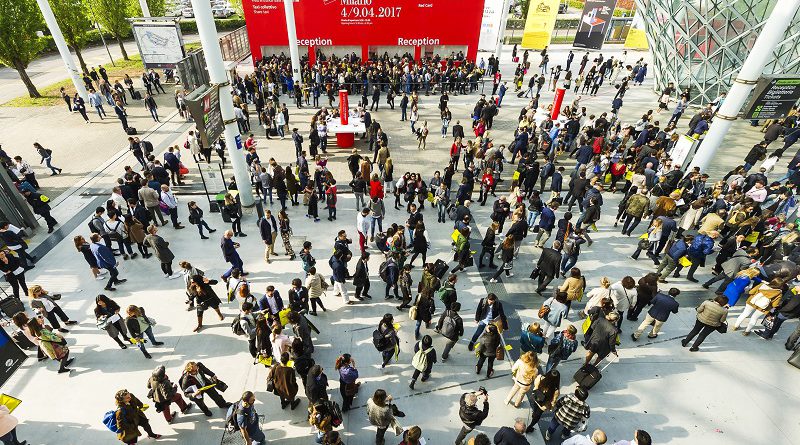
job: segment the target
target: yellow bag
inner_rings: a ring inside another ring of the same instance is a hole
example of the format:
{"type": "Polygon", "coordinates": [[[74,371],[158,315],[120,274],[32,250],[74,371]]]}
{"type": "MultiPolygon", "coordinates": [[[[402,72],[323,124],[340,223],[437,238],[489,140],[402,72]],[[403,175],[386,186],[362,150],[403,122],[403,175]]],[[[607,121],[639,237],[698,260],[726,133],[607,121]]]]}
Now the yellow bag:
{"type": "Polygon", "coordinates": [[[760,236],[760,232],[757,231],[753,231],[743,240],[752,243],[756,243],[758,240],[760,236]]]}
{"type": "Polygon", "coordinates": [[[284,308],[278,313],[280,324],[284,327],[289,323],[288,316],[289,312],[291,312],[291,308],[284,308]]]}
{"type": "Polygon", "coordinates": [[[604,178],[604,183],[609,184],[611,183],[612,177],[611,173],[607,173],[604,178]]]}
{"type": "Polygon", "coordinates": [[[456,228],[451,234],[451,238],[454,243],[456,243],[460,234],[460,233],[456,228]]]}
{"type": "Polygon", "coordinates": [[[626,181],[630,181],[634,173],[632,170],[627,170],[624,176],[624,177],[626,181]]]}
{"type": "Polygon", "coordinates": [[[591,323],[591,318],[587,316],[584,320],[582,326],[582,331],[585,335],[586,333],[590,327],[592,322],[591,323]]]}
{"type": "Polygon", "coordinates": [[[685,255],[678,260],[679,265],[680,265],[683,267],[688,267],[692,265],[692,263],[685,255]]]}
{"type": "Polygon", "coordinates": [[[520,175],[520,171],[518,170],[517,170],[513,173],[512,178],[513,179],[511,180],[516,181],[519,179],[520,175]]]}

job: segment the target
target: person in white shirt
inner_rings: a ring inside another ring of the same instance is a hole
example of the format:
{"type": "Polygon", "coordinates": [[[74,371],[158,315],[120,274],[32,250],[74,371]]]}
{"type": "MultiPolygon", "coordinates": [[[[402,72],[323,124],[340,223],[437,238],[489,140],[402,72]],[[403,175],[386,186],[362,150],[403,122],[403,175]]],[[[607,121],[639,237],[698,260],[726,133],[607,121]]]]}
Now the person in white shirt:
{"type": "Polygon", "coordinates": [[[591,436],[576,435],[569,438],[563,441],[561,445],[601,445],[607,443],[607,437],[605,433],[599,429],[595,429],[591,436]]]}
{"type": "Polygon", "coordinates": [[[755,202],[759,203],[763,202],[766,198],[768,194],[768,192],[763,182],[757,181],[754,186],[754,187],[749,190],[745,193],[746,196],[752,198],[755,202]]]}
{"type": "Polygon", "coordinates": [[[371,224],[371,218],[369,218],[370,212],[369,208],[363,208],[357,215],[356,224],[356,228],[359,235],[359,244],[362,256],[366,251],[366,243],[367,239],[366,235],[369,231],[371,224]]]}
{"type": "Polygon", "coordinates": [[[650,434],[643,430],[636,430],[634,434],[634,439],[630,441],[626,440],[617,441],[614,445],[652,445],[652,440],[650,434]]]}
{"type": "Polygon", "coordinates": [[[621,326],[621,321],[623,314],[636,304],[638,294],[636,288],[636,282],[632,277],[626,276],[621,280],[612,284],[610,288],[613,296],[612,298],[617,302],[615,308],[620,315],[619,323],[621,326]]]}
{"type": "Polygon", "coordinates": [[[167,206],[170,217],[172,222],[175,229],[181,229],[185,227],[178,221],[177,199],[171,191],[168,185],[162,183],[161,188],[160,199],[167,206]]]}

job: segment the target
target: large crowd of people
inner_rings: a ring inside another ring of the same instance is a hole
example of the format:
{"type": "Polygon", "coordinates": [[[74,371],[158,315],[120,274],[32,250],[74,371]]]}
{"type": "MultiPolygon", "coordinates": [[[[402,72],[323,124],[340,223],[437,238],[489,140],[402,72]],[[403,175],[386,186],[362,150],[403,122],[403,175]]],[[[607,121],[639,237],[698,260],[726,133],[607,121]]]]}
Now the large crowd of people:
{"type": "MultiPolygon", "coordinates": [[[[213,232],[195,201],[181,202],[170,188],[181,183],[181,153],[209,162],[214,147],[224,157],[224,140],[206,148],[192,131],[183,146],[170,147],[160,161],[148,142],[131,136],[130,147],[141,168],[126,167],[105,206],[96,208],[84,235],[75,237],[74,244],[96,280],[106,280],[105,293],[96,297],[96,323],[123,349],[134,345],[150,360],[146,345],[160,346],[153,333],[154,322],[140,305],[119,306],[111,296],[127,279],[119,277],[118,261],[146,261],[154,254],[165,279],[184,284],[188,310],[197,311],[196,332],[202,332],[204,312],[237,304],[231,327],[255,362],[270,367],[266,385],[252,390],[275,394],[283,409],[296,410],[303,397],[316,443],[342,444],[340,427],[360,390],[358,365],[379,363],[382,369],[414,368],[409,391],[430,388],[434,367],[455,355],[475,355],[475,372],[491,380],[498,361],[512,361],[505,403],[520,408],[527,399],[533,418],[508,419],[492,438],[496,445],[526,444],[544,412],[554,413],[543,434],[548,441],[559,432],[566,444],[603,444],[609,441],[603,427],[591,420],[591,392],[603,373],[602,361],[646,335],[653,340],[680,306],[679,289],[665,284],[681,279],[716,287],[697,308],[696,325],[680,343],[695,353],[710,334],[732,330],[772,339],[785,321],[800,317],[800,274],[795,189],[800,181],[800,155],[795,155],[784,178],[768,179],[769,171],[800,135],[795,114],[767,125],[764,141],[753,147],[740,165],[722,178],[683,169],[685,162],[669,158],[682,132],[701,141],[724,95],[687,120],[680,120],[690,93],[667,86],[650,111],[632,124],[619,117],[625,93],[643,82],[647,64],[587,54],[573,66],[574,54],[548,72],[549,52],[539,53],[540,72],[525,80],[534,56],[526,51],[512,79],[519,97],[532,97],[519,111],[502,98],[510,88],[499,72],[497,60],[473,62],[456,57],[415,62],[408,57],[384,57],[363,64],[357,57],[327,58],[302,69],[303,87],[293,85],[286,56],[265,57],[251,75],[236,78],[231,89],[243,135],[248,168],[257,197],[271,207],[256,223],[266,262],[281,254],[299,260],[303,273],[258,295],[246,269],[256,259],[239,256],[245,235],[236,181],[232,179],[220,211],[230,226],[219,235],[220,257],[230,268],[220,277],[210,277],[185,259],[173,270],[173,261],[186,255],[168,242],[172,231],[194,224],[203,240],[213,232]],[[326,291],[350,305],[397,299],[397,313],[386,313],[372,332],[373,356],[340,355],[333,365],[339,381],[339,396],[331,395],[329,377],[314,356],[314,343],[325,342],[322,294],[326,291]],[[417,105],[421,95],[438,95],[443,137],[453,139],[447,163],[434,171],[396,171],[385,130],[371,114],[384,99],[391,110],[398,95],[399,119],[410,119],[411,138],[424,138],[417,105]],[[501,297],[487,293],[465,323],[456,286],[462,272],[477,269],[488,282],[531,279],[542,299],[536,319],[526,320],[520,332],[511,332],[501,297]],[[592,240],[604,212],[617,216],[612,229],[631,239],[631,257],[637,261],[642,253],[653,263],[653,271],[637,277],[622,270],[588,283],[581,270],[582,249],[605,240],[592,240]],[[326,155],[327,118],[337,116],[335,92],[342,88],[362,98],[355,111],[365,121],[370,153],[354,152],[345,160],[351,177],[335,178],[326,155]],[[291,245],[292,218],[320,222],[319,206],[327,208],[327,221],[336,221],[342,180],[356,198],[354,231],[347,222],[330,245],[291,245]],[[578,95],[553,118],[551,106],[538,102],[548,74],[553,87],[615,90],[611,109],[586,110],[578,95]],[[282,166],[273,159],[262,159],[250,126],[250,104],[268,137],[292,137],[297,162],[282,166]],[[452,224],[452,261],[427,261],[436,254],[427,227],[452,224]],[[308,124],[307,141],[290,123],[284,94],[298,107],[319,107],[308,124]],[[476,94],[472,118],[452,124],[448,95],[476,94]],[[401,351],[396,315],[415,323],[414,349],[401,351]],[[581,346],[584,359],[570,390],[572,379],[559,375],[560,363],[576,354],[581,346]],[[493,124],[500,120],[517,123],[513,139],[501,144],[490,136],[493,124]],[[539,256],[531,272],[516,261],[522,246],[531,246],[539,256]],[[385,200],[408,216],[392,221],[386,211],[385,200]],[[492,206],[488,218],[476,222],[475,206],[492,206]],[[604,198],[620,193],[617,209],[604,208],[604,198]],[[661,115],[677,97],[672,119],[663,125],[661,115]],[[768,156],[768,146],[783,136],[784,145],[768,156]],[[465,348],[456,346],[474,325],[474,331],[465,348]],[[378,270],[370,270],[370,256],[380,256],[378,270]],[[520,344],[513,359],[505,345],[520,344]],[[377,286],[383,287],[383,298],[371,295],[377,286]],[[277,287],[289,287],[285,301],[277,287]],[[493,91],[481,89],[487,77],[493,91]]],[[[138,391],[118,390],[104,423],[124,443],[136,443],[142,432],[157,439],[143,408],[145,395],[169,421],[194,407],[211,417],[205,394],[221,409],[227,425],[248,443],[265,443],[264,418],[256,412],[254,392],[246,391],[232,403],[225,398],[225,381],[198,361],[188,361],[175,385],[161,365],[138,391]]],[[[28,292],[36,318],[19,311],[12,319],[42,360],[58,360],[60,373],[69,373],[71,358],[63,335],[73,322],[57,304],[58,295],[25,283],[24,273],[33,263],[19,229],[3,222],[0,235],[9,251],[0,254],[0,266],[16,295],[28,292]]],[[[405,416],[387,391],[377,388],[368,395],[366,413],[381,445],[390,429],[408,445],[424,443],[420,426],[401,427],[397,419],[405,416]]],[[[453,400],[462,425],[454,443],[492,444],[487,434],[470,435],[491,415],[486,389],[480,388],[453,400]]],[[[35,212],[48,219],[50,210],[31,169],[18,155],[13,161],[3,152],[4,162],[35,212]]],[[[618,444],[648,445],[660,439],[640,429],[618,444]]],[[[797,349],[800,327],[786,341],[786,349],[797,349]]],[[[51,150],[39,151],[50,167],[51,150]]]]}

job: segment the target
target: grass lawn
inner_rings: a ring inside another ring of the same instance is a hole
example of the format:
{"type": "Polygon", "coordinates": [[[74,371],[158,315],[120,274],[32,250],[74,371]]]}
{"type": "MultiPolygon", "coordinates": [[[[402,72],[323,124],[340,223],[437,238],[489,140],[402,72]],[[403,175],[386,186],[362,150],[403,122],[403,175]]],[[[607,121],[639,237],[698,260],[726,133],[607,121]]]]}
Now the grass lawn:
{"type": "MultiPolygon", "coordinates": [[[[75,93],[75,89],[70,78],[53,84],[43,86],[36,85],[42,97],[38,98],[32,98],[25,94],[0,105],[3,107],[35,107],[63,105],[63,101],[60,92],[60,87],[65,87],[67,93],[72,97],[75,93]]],[[[115,60],[115,66],[108,64],[104,64],[111,84],[118,79],[121,81],[126,73],[133,78],[139,78],[144,69],[140,55],[131,55],[128,60],[121,59],[115,60]]],[[[185,44],[185,47],[187,52],[200,48],[201,44],[198,42],[185,44]]]]}

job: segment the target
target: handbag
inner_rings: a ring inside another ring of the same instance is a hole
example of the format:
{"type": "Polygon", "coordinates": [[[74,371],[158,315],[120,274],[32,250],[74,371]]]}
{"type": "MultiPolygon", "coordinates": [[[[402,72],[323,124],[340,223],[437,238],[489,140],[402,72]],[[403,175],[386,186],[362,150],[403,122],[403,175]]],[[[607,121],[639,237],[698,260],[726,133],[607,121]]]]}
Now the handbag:
{"type": "Polygon", "coordinates": [[[727,322],[723,322],[720,326],[716,327],[716,331],[722,334],[723,334],[727,333],[728,329],[728,325],[727,322]]]}
{"type": "Polygon", "coordinates": [[[181,162],[179,165],[179,174],[181,175],[185,175],[189,173],[189,171],[187,167],[185,167],[181,162]]]}
{"type": "Polygon", "coordinates": [[[505,270],[512,270],[513,268],[513,260],[512,262],[504,263],[503,268],[505,270]]]}
{"type": "Polygon", "coordinates": [[[351,397],[356,395],[357,394],[360,387],[360,383],[346,383],[344,387],[344,392],[346,396],[351,397]]]}
{"type": "Polygon", "coordinates": [[[502,346],[498,346],[496,350],[495,357],[495,359],[501,361],[505,359],[505,350],[502,346]]]}
{"type": "Polygon", "coordinates": [[[537,267],[535,267],[532,271],[530,275],[530,278],[533,279],[537,279],[539,276],[541,272],[539,268],[537,267]]]}
{"type": "Polygon", "coordinates": [[[224,392],[228,389],[228,385],[224,382],[220,380],[215,377],[214,380],[216,384],[216,389],[220,392],[224,392]]]}
{"type": "Polygon", "coordinates": [[[776,318],[774,314],[769,314],[764,318],[763,323],[764,328],[768,331],[770,331],[774,328],[775,318],[776,318]]]}
{"type": "Polygon", "coordinates": [[[540,308],[538,312],[538,317],[541,319],[545,319],[549,314],[551,310],[550,306],[546,304],[543,304],[540,308]]]}
{"type": "Polygon", "coordinates": [[[764,293],[759,292],[750,300],[749,304],[754,307],[760,310],[766,310],[770,306],[771,300],[763,294],[764,293]]]}

